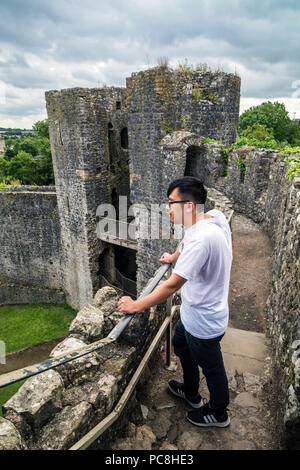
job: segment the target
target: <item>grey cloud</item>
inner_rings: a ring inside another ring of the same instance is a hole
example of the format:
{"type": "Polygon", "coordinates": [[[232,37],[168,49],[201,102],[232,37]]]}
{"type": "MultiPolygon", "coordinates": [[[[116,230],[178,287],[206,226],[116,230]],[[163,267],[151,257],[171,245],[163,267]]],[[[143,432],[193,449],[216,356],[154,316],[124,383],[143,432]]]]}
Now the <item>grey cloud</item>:
{"type": "Polygon", "coordinates": [[[232,72],[235,66],[242,71],[242,95],[252,97],[262,97],[291,96],[291,82],[300,78],[300,2],[291,0],[200,0],[153,0],[149,2],[138,0],[84,0],[62,0],[58,2],[51,0],[0,0],[0,51],[11,51],[8,59],[0,52],[0,80],[18,88],[34,88],[49,89],[73,86],[88,86],[97,80],[104,81],[109,85],[125,85],[125,77],[144,66],[155,66],[158,57],[167,56],[170,62],[186,59],[193,63],[205,62],[220,65],[225,71],[232,72]],[[68,64],[69,76],[50,74],[48,68],[50,63],[68,64]],[[90,69],[92,63],[110,64],[103,69],[104,79],[90,69]],[[42,65],[38,70],[27,62],[28,55],[37,57],[42,65]]]}

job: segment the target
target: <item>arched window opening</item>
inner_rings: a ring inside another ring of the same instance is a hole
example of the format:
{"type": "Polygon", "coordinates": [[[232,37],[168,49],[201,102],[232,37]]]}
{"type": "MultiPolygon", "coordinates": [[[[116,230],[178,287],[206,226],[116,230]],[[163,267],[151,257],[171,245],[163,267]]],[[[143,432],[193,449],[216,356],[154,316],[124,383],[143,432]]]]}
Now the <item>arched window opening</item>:
{"type": "Polygon", "coordinates": [[[186,162],[184,176],[194,176],[198,178],[202,181],[204,182],[205,176],[205,170],[206,172],[205,163],[203,156],[201,159],[201,154],[200,147],[198,146],[191,146],[187,148],[186,153],[186,162]]]}
{"type": "Polygon", "coordinates": [[[121,147],[124,149],[128,149],[128,132],[127,128],[123,128],[121,131],[120,135],[121,143],[121,147]]]}
{"type": "Polygon", "coordinates": [[[240,168],[240,182],[243,183],[244,183],[245,175],[246,171],[246,167],[240,156],[238,156],[237,162],[240,168]]]}
{"type": "Polygon", "coordinates": [[[116,211],[116,218],[118,221],[119,217],[119,196],[116,188],[113,188],[111,194],[111,202],[114,207],[116,211]]]}
{"type": "Polygon", "coordinates": [[[111,171],[114,171],[114,164],[116,151],[115,138],[115,133],[113,127],[113,126],[109,121],[108,126],[108,137],[109,155],[110,167],[111,171]]]}

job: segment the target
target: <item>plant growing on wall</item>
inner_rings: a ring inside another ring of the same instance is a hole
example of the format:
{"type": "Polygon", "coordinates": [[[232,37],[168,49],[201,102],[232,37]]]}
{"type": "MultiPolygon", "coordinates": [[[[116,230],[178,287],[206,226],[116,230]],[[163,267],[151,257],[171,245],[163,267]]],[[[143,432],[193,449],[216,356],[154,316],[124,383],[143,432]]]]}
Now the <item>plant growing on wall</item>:
{"type": "Polygon", "coordinates": [[[198,63],[196,67],[196,71],[207,72],[209,71],[210,73],[211,70],[206,63],[198,63]]]}
{"type": "Polygon", "coordinates": [[[245,175],[246,169],[246,167],[240,156],[238,156],[237,161],[238,164],[241,170],[241,182],[244,182],[245,175]]]}
{"type": "Polygon", "coordinates": [[[218,96],[216,92],[212,93],[209,93],[208,98],[208,100],[214,103],[217,102],[218,98],[218,96]]]}
{"type": "Polygon", "coordinates": [[[192,99],[197,100],[202,100],[206,99],[204,97],[203,89],[200,88],[198,84],[199,83],[195,83],[193,88],[191,92],[191,95],[192,99]]]}
{"type": "Polygon", "coordinates": [[[289,169],[287,173],[289,178],[294,178],[296,172],[300,172],[300,156],[293,156],[295,157],[291,157],[286,160],[286,164],[287,166],[291,164],[289,163],[292,163],[292,165],[289,169]]]}
{"type": "Polygon", "coordinates": [[[191,115],[189,114],[182,114],[180,117],[180,119],[183,125],[183,130],[185,130],[187,125],[187,121],[191,118],[191,115]]]}

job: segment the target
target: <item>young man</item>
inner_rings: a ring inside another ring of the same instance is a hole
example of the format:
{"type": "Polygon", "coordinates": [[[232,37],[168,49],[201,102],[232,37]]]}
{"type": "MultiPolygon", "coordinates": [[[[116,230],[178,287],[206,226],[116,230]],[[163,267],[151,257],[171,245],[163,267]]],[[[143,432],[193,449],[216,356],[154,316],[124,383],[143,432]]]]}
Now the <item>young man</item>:
{"type": "Polygon", "coordinates": [[[174,353],[180,358],[183,371],[183,383],[171,380],[168,385],[169,389],[174,395],[184,398],[195,410],[187,412],[187,419],[196,426],[205,427],[209,426],[226,427],[231,422],[227,412],[229,401],[228,382],[221,352],[220,343],[228,324],[228,296],[232,255],[231,235],[229,226],[224,215],[219,210],[211,210],[205,214],[202,209],[208,193],[197,178],[185,176],[172,182],[168,189],[168,207],[170,219],[175,224],[185,224],[185,235],[174,254],[164,253],[159,261],[169,263],[176,263],[171,276],[146,297],[135,301],[128,297],[122,297],[117,306],[122,313],[137,313],[162,302],[181,288],[181,300],[180,319],[176,326],[173,338],[174,353]],[[210,395],[209,403],[204,404],[198,391],[200,380],[199,365],[205,377],[210,395]]]}

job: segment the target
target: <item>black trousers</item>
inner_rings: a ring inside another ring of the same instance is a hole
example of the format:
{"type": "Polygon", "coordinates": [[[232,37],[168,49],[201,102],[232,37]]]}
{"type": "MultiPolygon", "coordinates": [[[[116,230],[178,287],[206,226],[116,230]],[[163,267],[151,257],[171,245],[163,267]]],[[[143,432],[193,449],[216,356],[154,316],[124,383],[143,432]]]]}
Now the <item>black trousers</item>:
{"type": "Polygon", "coordinates": [[[228,382],[223,360],[220,344],[221,339],[224,335],[211,339],[200,339],[193,336],[185,330],[185,329],[180,319],[176,326],[172,340],[175,354],[180,358],[183,371],[183,377],[186,396],[194,397],[198,394],[200,379],[199,367],[200,366],[205,377],[210,394],[210,403],[213,411],[220,415],[224,412],[229,403],[229,395],[228,382]]]}

